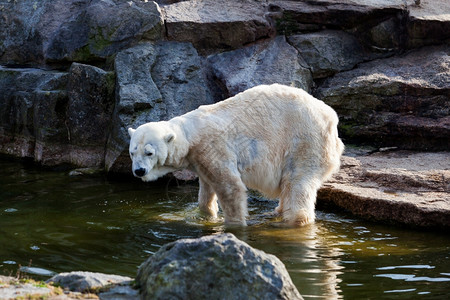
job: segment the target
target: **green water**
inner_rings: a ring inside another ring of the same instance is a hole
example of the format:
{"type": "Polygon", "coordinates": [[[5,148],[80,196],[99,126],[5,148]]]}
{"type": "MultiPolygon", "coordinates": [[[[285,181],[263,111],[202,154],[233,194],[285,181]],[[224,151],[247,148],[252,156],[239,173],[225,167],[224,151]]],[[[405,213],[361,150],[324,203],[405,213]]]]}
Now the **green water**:
{"type": "Polygon", "coordinates": [[[110,181],[101,176],[91,177],[70,177],[67,172],[44,171],[15,162],[0,161],[0,275],[15,275],[20,267],[32,277],[47,277],[53,272],[65,272],[79,270],[134,276],[140,263],[159,249],[163,244],[182,238],[192,238],[224,232],[231,232],[254,247],[275,255],[284,262],[295,284],[305,299],[450,299],[450,236],[444,233],[422,232],[366,222],[345,214],[317,211],[317,223],[298,229],[289,229],[276,226],[276,221],[263,214],[274,209],[276,202],[252,199],[249,203],[250,218],[248,228],[226,229],[221,222],[210,224],[198,217],[196,202],[198,187],[194,185],[160,185],[144,184],[136,180],[132,182],[110,181]]]}

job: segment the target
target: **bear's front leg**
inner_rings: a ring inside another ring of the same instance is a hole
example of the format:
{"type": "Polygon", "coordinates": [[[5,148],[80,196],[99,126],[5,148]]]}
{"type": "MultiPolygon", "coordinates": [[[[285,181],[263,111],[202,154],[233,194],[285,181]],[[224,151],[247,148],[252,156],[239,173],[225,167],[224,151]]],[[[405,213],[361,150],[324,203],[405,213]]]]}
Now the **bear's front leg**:
{"type": "Polygon", "coordinates": [[[201,212],[214,219],[217,218],[218,208],[217,198],[216,194],[210,185],[205,181],[200,178],[199,179],[199,196],[198,200],[199,204],[199,208],[201,212]]]}
{"type": "Polygon", "coordinates": [[[247,206],[247,197],[246,188],[242,181],[239,177],[227,177],[229,178],[223,181],[219,181],[214,188],[217,194],[219,203],[222,210],[224,214],[225,220],[225,224],[231,225],[235,225],[246,226],[247,206]]]}
{"type": "Polygon", "coordinates": [[[207,179],[200,182],[202,191],[199,200],[203,210],[208,211],[208,203],[211,203],[211,190],[216,193],[218,202],[223,212],[226,224],[246,226],[247,206],[247,197],[246,188],[240,177],[237,168],[230,168],[229,160],[224,159],[229,154],[225,153],[220,153],[221,160],[201,157],[197,157],[196,171],[200,178],[207,179]]]}

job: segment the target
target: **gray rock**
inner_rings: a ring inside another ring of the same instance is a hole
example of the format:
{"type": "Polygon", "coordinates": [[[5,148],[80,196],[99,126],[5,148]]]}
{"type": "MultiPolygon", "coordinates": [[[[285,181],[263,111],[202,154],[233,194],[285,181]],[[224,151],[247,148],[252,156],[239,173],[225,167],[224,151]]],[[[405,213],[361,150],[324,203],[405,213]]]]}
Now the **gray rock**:
{"type": "Polygon", "coordinates": [[[372,48],[372,50],[382,52],[388,52],[397,51],[405,48],[405,38],[402,36],[406,35],[404,25],[402,24],[404,17],[402,13],[399,17],[393,17],[382,22],[378,24],[367,30],[363,26],[362,30],[363,30],[369,34],[365,34],[364,32],[359,33],[362,39],[366,38],[365,45],[372,48]]]}
{"type": "Polygon", "coordinates": [[[288,35],[301,32],[317,31],[323,28],[336,29],[351,29],[363,24],[377,24],[386,19],[390,16],[393,17],[405,10],[404,1],[400,0],[391,1],[387,0],[365,1],[367,0],[351,0],[331,1],[327,0],[311,1],[278,1],[270,0],[270,10],[276,12],[280,15],[277,20],[277,32],[288,35]]]}
{"type": "Polygon", "coordinates": [[[409,16],[407,24],[408,47],[413,48],[420,47],[425,45],[440,44],[450,44],[450,2],[446,0],[437,0],[433,1],[422,1],[419,5],[415,5],[408,0],[408,8],[409,16]]]}
{"type": "Polygon", "coordinates": [[[401,151],[387,151],[367,155],[352,157],[343,156],[341,170],[318,191],[318,207],[329,206],[337,206],[363,218],[389,223],[394,223],[417,227],[445,230],[450,229],[450,202],[448,197],[450,190],[450,171],[448,162],[450,161],[450,152],[439,152],[433,153],[401,151]]]}
{"type": "Polygon", "coordinates": [[[48,71],[37,69],[0,68],[0,88],[3,92],[0,96],[0,138],[2,142],[0,149],[1,153],[13,155],[19,157],[32,158],[37,162],[50,166],[64,164],[71,164],[80,167],[103,167],[104,163],[105,149],[114,102],[114,75],[92,66],[74,63],[68,72],[48,71]]]}
{"type": "Polygon", "coordinates": [[[107,291],[105,292],[99,293],[98,295],[101,300],[138,300],[140,299],[139,295],[139,291],[134,289],[131,287],[127,285],[128,286],[117,286],[113,287],[107,291]]]}
{"type": "Polygon", "coordinates": [[[136,127],[147,122],[165,120],[192,110],[203,104],[210,104],[214,102],[212,94],[209,89],[197,52],[190,43],[168,42],[160,42],[158,43],[144,43],[118,53],[115,62],[115,67],[117,75],[116,84],[116,101],[111,134],[107,144],[106,163],[107,170],[111,172],[130,172],[131,164],[128,153],[129,136],[127,132],[128,127],[136,127]]]}
{"type": "Polygon", "coordinates": [[[312,76],[303,59],[299,57],[298,52],[295,48],[288,44],[283,36],[279,36],[274,39],[266,41],[233,51],[212,55],[208,57],[208,61],[211,65],[212,71],[214,75],[222,84],[226,90],[226,97],[232,96],[249,88],[262,84],[267,84],[278,83],[301,88],[307,91],[311,91],[312,81],[312,76]]]}
{"type": "Polygon", "coordinates": [[[89,61],[109,56],[142,40],[152,40],[159,39],[162,34],[162,17],[158,5],[154,2],[115,0],[46,0],[40,1],[25,0],[1,2],[0,18],[3,22],[0,34],[0,62],[13,64],[34,63],[42,63],[46,61],[89,61]]]}
{"type": "Polygon", "coordinates": [[[65,109],[68,101],[66,89],[68,74],[64,72],[48,71],[36,69],[16,69],[0,67],[0,113],[0,152],[20,157],[33,158],[40,163],[51,165],[59,163],[67,158],[68,153],[61,151],[61,144],[65,149],[68,142],[68,133],[65,122],[65,109]]]}
{"type": "Polygon", "coordinates": [[[46,51],[45,55],[48,60],[64,60],[89,61],[98,58],[104,58],[116,53],[121,50],[135,44],[141,40],[153,40],[161,38],[162,26],[162,17],[158,5],[153,2],[115,0],[117,1],[94,0],[85,7],[62,24],[51,38],[46,51]]]}
{"type": "Polygon", "coordinates": [[[326,80],[316,91],[315,96],[323,100],[334,108],[340,117],[340,129],[348,141],[366,142],[379,147],[390,146],[396,146],[406,149],[422,149],[445,150],[450,148],[450,108],[449,104],[450,94],[450,47],[446,46],[423,48],[402,56],[379,60],[362,64],[356,69],[338,74],[326,80]]]}
{"type": "Polygon", "coordinates": [[[219,49],[224,49],[226,50],[238,48],[262,38],[267,37],[273,33],[273,29],[270,23],[265,17],[265,8],[261,2],[247,0],[235,1],[195,0],[179,2],[171,5],[163,6],[162,10],[164,16],[168,39],[173,40],[191,42],[198,50],[219,49]]]}
{"type": "Polygon", "coordinates": [[[130,285],[133,279],[129,277],[122,276],[116,275],[111,275],[100,273],[88,272],[76,271],[78,272],[61,273],[47,280],[47,283],[57,284],[63,288],[68,289],[71,291],[80,292],[87,292],[112,285],[130,285]]]}
{"type": "Polygon", "coordinates": [[[255,249],[228,233],[224,234],[204,237],[197,239],[184,239],[165,245],[156,253],[140,266],[136,280],[140,288],[142,299],[303,299],[293,284],[282,262],[274,256],[255,249]]]}
{"type": "Polygon", "coordinates": [[[190,43],[166,42],[157,43],[158,54],[154,65],[152,69],[152,76],[161,93],[162,98],[166,107],[166,113],[163,119],[169,119],[195,109],[200,105],[214,103],[214,99],[209,89],[200,58],[196,50],[190,43]]]}
{"type": "Polygon", "coordinates": [[[112,121],[111,133],[107,143],[105,159],[105,166],[108,171],[115,172],[130,170],[131,166],[130,160],[127,156],[129,137],[127,132],[127,128],[136,126],[152,120],[159,121],[166,111],[165,105],[162,101],[162,96],[152,78],[150,71],[155,62],[157,54],[157,50],[153,44],[149,43],[145,43],[118,53],[115,60],[116,80],[116,101],[112,121]]]}
{"type": "MultiPolygon", "coordinates": [[[[44,0],[37,3],[31,0],[25,0],[23,1],[2,1],[0,5],[0,17],[2,28],[0,32],[0,62],[8,64],[20,64],[32,62],[42,62],[44,57],[43,40],[49,36],[38,29],[38,25],[46,11],[46,6],[53,1],[44,0]]],[[[44,27],[51,31],[58,27],[61,21],[60,17],[62,13],[64,18],[73,12],[70,11],[71,5],[67,5],[65,10],[60,14],[55,12],[54,16],[56,20],[52,22],[53,20],[44,21],[44,27]]]]}
{"type": "Polygon", "coordinates": [[[367,55],[357,39],[350,34],[341,31],[329,30],[307,34],[293,35],[288,38],[289,43],[296,48],[311,70],[312,74],[314,78],[322,78],[327,77],[344,70],[349,70],[359,63],[363,62],[367,55]]]}
{"type": "Polygon", "coordinates": [[[69,141],[72,146],[70,150],[71,154],[71,163],[77,166],[86,167],[100,167],[104,165],[105,147],[109,131],[114,104],[114,84],[115,86],[114,74],[92,66],[75,63],[73,63],[69,71],[69,78],[67,86],[68,94],[68,100],[66,118],[66,124],[69,135],[69,141]]]}

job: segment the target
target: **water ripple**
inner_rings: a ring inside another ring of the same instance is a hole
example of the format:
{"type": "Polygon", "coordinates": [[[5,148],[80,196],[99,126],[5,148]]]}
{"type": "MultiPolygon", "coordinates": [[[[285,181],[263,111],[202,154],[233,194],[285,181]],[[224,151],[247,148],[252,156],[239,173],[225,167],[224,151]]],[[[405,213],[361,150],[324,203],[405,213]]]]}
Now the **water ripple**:
{"type": "Polygon", "coordinates": [[[395,280],[403,280],[407,282],[423,281],[428,282],[449,282],[450,278],[438,277],[433,277],[435,278],[422,276],[420,277],[416,277],[416,275],[402,274],[377,274],[379,275],[374,275],[374,277],[382,277],[389,278],[395,280]]]}
{"type": "Polygon", "coordinates": [[[402,269],[432,269],[436,268],[434,266],[426,265],[403,265],[401,266],[394,266],[380,267],[376,269],[379,270],[385,270],[402,269]]]}

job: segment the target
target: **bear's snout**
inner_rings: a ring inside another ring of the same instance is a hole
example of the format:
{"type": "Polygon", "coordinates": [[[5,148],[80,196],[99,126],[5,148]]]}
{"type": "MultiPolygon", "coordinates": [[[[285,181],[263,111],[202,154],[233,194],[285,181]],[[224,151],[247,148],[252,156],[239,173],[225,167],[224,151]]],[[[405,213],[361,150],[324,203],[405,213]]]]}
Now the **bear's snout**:
{"type": "Polygon", "coordinates": [[[139,169],[135,169],[134,172],[135,176],[140,177],[144,176],[146,172],[146,169],[144,168],[137,168],[139,169]]]}

